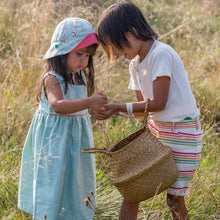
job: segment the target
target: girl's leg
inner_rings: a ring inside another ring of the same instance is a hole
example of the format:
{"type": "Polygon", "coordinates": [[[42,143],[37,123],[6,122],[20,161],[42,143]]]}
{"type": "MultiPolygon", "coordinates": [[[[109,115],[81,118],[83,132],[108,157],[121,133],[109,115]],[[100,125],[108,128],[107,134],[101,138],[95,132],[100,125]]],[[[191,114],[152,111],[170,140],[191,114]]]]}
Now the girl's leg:
{"type": "Polygon", "coordinates": [[[184,196],[180,196],[172,195],[167,193],[167,204],[169,207],[171,211],[172,217],[173,220],[189,220],[188,212],[185,205],[184,196]]]}
{"type": "Polygon", "coordinates": [[[119,216],[119,220],[137,220],[138,211],[139,205],[139,203],[130,203],[128,202],[124,199],[121,207],[119,216]]]}

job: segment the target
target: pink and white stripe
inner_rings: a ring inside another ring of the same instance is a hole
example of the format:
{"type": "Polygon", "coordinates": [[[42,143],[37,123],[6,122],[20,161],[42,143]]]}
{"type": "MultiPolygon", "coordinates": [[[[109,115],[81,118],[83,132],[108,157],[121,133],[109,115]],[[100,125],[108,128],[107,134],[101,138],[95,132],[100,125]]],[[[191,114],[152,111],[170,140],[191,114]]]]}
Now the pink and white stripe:
{"type": "Polygon", "coordinates": [[[200,124],[198,120],[193,120],[185,120],[178,122],[173,123],[171,122],[161,122],[150,120],[148,122],[148,126],[152,134],[156,136],[162,143],[171,147],[174,160],[175,160],[177,167],[179,171],[179,176],[176,182],[169,188],[167,190],[168,193],[174,195],[183,196],[187,195],[190,181],[198,166],[201,155],[202,143],[202,138],[200,124]]]}

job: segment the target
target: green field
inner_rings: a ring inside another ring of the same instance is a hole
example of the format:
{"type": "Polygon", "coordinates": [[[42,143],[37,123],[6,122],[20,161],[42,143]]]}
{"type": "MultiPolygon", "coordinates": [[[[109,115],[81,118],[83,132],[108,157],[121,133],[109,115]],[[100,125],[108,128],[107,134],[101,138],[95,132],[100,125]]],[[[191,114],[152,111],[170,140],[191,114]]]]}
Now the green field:
{"type": "MultiPolygon", "coordinates": [[[[52,34],[57,23],[63,19],[72,16],[79,17],[89,20],[95,27],[103,9],[116,1],[109,0],[58,0],[34,1],[22,0],[0,0],[0,82],[1,88],[0,97],[1,101],[0,112],[0,219],[31,219],[30,215],[20,211],[17,207],[17,195],[20,167],[20,162],[23,145],[33,115],[37,107],[36,94],[40,77],[39,76],[44,63],[42,58],[49,46],[52,34]]],[[[203,147],[202,156],[199,167],[192,180],[186,202],[190,217],[194,220],[220,219],[220,192],[219,188],[220,182],[220,68],[220,0],[215,0],[137,0],[132,1],[138,5],[151,25],[160,36],[160,40],[171,45],[178,53],[183,61],[199,108],[201,112],[201,119],[203,134],[203,147]]],[[[110,102],[128,102],[135,100],[134,92],[127,90],[129,80],[128,61],[121,59],[114,65],[107,67],[107,58],[100,46],[95,57],[96,85],[96,91],[102,91],[107,95],[110,102]]],[[[117,219],[122,199],[116,188],[110,184],[109,175],[109,157],[98,153],[96,157],[97,165],[97,192],[96,219],[106,220],[111,219],[117,219]]],[[[109,148],[128,134],[141,127],[141,121],[115,117],[105,121],[98,121],[92,118],[95,146],[109,148]]],[[[170,213],[165,203],[164,192],[155,198],[142,203],[139,210],[139,219],[170,219],[170,213]]]]}

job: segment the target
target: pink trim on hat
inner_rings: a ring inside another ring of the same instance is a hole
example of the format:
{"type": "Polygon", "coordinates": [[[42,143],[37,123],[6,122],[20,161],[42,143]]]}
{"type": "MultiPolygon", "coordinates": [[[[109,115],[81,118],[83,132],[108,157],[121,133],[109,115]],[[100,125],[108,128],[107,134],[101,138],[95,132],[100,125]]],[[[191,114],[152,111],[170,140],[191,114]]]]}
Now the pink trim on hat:
{"type": "Polygon", "coordinates": [[[93,44],[97,44],[97,48],[99,45],[99,43],[95,33],[91,33],[87,35],[74,49],[70,51],[70,52],[78,50],[84,48],[93,44]]]}

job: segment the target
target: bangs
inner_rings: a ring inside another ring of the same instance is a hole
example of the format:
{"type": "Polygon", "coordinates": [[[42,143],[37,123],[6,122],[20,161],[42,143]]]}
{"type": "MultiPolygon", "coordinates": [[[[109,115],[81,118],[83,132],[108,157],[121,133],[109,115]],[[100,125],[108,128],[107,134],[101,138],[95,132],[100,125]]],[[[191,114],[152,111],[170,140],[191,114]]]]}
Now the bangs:
{"type": "Polygon", "coordinates": [[[97,44],[93,44],[89,46],[81,49],[80,50],[84,52],[90,54],[88,55],[94,56],[97,48],[99,46],[97,44]]]}
{"type": "Polygon", "coordinates": [[[121,16],[121,14],[114,13],[113,8],[109,8],[111,9],[107,9],[103,12],[103,16],[98,24],[98,36],[101,43],[104,47],[106,47],[110,44],[114,45],[115,47],[119,49],[123,49],[124,46],[130,47],[130,45],[125,35],[126,32],[130,31],[123,22],[123,20],[121,16]],[[122,22],[117,22],[120,20],[122,22]]]}
{"type": "Polygon", "coordinates": [[[126,2],[118,2],[103,11],[101,18],[97,26],[99,40],[104,47],[106,47],[109,43],[113,45],[117,48],[122,50],[124,46],[130,48],[131,46],[129,42],[126,37],[126,33],[129,32],[133,34],[134,36],[138,37],[134,31],[133,28],[135,27],[135,23],[132,18],[135,16],[133,14],[134,12],[130,10],[130,5],[126,2]]]}

